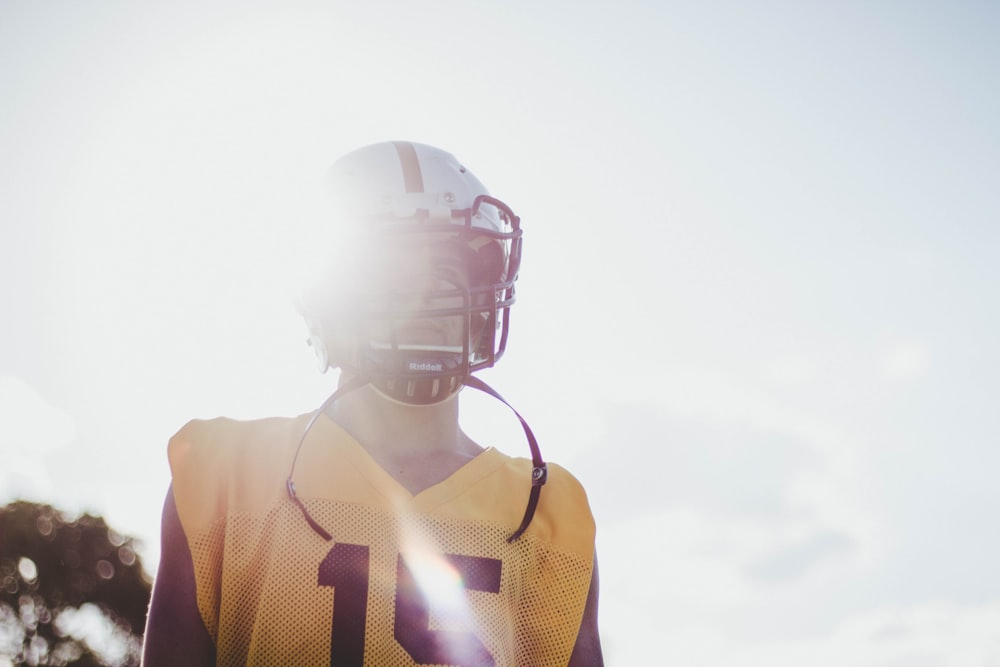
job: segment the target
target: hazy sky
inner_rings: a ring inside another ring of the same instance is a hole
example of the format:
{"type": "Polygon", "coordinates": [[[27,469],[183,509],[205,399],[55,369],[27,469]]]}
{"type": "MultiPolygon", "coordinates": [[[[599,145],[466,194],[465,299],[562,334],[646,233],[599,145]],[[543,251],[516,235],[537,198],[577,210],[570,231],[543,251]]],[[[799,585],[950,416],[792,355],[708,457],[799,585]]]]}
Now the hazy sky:
{"type": "MultiPolygon", "coordinates": [[[[325,253],[322,174],[336,156],[368,142],[408,138],[449,149],[524,219],[525,255],[508,356],[485,376],[530,420],[547,458],[564,463],[585,482],[599,523],[603,638],[609,664],[907,667],[1000,666],[1000,409],[1000,311],[997,306],[1000,173],[1000,8],[985,2],[497,2],[37,2],[6,0],[0,14],[0,502],[20,496],[105,515],[114,527],[143,539],[147,566],[156,568],[160,504],[168,483],[165,442],[190,417],[292,415],[316,408],[336,381],[318,373],[286,294],[304,268],[325,253]]],[[[470,394],[462,417],[473,436],[512,454],[528,455],[516,421],[500,405],[470,394]]]]}

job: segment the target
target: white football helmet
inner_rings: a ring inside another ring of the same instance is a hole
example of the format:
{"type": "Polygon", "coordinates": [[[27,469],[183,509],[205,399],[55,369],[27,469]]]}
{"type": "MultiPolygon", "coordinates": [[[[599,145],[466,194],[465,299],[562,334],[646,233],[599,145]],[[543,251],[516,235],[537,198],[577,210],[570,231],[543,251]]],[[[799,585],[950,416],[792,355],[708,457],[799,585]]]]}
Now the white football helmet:
{"type": "Polygon", "coordinates": [[[521,258],[521,232],[519,219],[506,204],[491,196],[481,182],[449,153],[431,146],[409,142],[384,142],[363,147],[342,157],[329,170],[337,205],[341,236],[339,259],[324,281],[308,294],[302,305],[322,367],[335,366],[363,378],[385,396],[408,405],[432,405],[456,395],[472,372],[494,365],[505,350],[509,328],[509,310],[515,300],[514,286],[521,258]]]}

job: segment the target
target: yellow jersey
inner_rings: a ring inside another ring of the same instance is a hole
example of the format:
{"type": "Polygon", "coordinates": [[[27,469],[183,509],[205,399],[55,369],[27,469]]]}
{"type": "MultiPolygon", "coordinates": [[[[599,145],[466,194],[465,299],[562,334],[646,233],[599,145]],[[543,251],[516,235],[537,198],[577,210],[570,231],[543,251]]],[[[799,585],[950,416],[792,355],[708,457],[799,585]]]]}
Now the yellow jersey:
{"type": "Polygon", "coordinates": [[[521,521],[531,482],[532,463],[488,448],[445,480],[413,495],[381,468],[351,436],[325,415],[320,415],[300,452],[294,477],[298,495],[317,522],[333,536],[328,542],[311,529],[286,493],[286,478],[309,415],[244,422],[222,419],[192,421],[170,440],[169,451],[175,501],[193,560],[198,608],[216,647],[218,665],[333,665],[347,667],[399,665],[530,666],[567,665],[576,640],[593,571],[594,523],[583,487],[564,468],[551,464],[536,512],[526,532],[511,544],[506,540],[521,521]]]}

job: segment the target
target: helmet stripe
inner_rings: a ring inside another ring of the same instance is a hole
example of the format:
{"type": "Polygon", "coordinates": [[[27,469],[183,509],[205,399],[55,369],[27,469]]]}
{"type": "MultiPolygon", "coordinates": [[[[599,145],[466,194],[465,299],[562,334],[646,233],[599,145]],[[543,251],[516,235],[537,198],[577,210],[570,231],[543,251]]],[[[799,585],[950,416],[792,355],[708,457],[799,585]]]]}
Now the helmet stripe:
{"type": "Polygon", "coordinates": [[[407,193],[424,193],[424,187],[420,165],[415,148],[411,142],[393,142],[399,156],[403,173],[405,189],[407,193]]]}

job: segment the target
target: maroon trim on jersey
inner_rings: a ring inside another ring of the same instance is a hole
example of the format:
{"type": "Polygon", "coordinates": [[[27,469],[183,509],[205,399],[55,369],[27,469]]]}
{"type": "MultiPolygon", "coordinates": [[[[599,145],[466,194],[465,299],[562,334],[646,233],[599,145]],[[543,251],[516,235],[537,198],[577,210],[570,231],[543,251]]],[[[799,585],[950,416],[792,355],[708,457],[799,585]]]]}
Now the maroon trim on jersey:
{"type": "Polygon", "coordinates": [[[403,173],[405,189],[407,193],[424,193],[424,188],[421,170],[415,147],[410,142],[392,142],[399,156],[403,173]]]}

